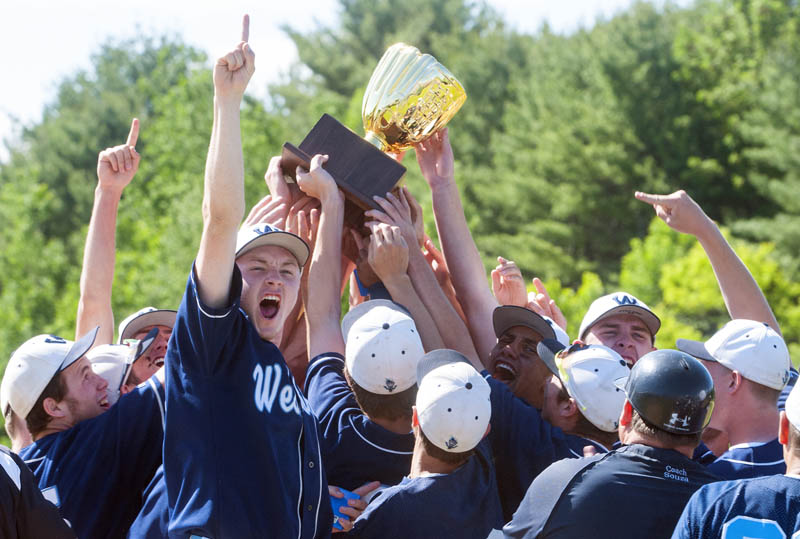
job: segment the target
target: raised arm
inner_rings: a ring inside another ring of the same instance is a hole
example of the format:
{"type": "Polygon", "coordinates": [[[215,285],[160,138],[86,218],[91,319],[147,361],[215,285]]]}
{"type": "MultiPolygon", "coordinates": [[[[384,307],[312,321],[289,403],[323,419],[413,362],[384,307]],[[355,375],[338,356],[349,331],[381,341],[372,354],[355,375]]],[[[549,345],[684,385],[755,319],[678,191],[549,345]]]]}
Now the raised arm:
{"type": "Polygon", "coordinates": [[[298,185],[306,194],[319,200],[321,205],[318,229],[311,260],[308,269],[308,293],[306,297],[307,343],[309,359],[324,353],[335,353],[344,354],[344,343],[340,326],[341,300],[341,243],[344,212],[344,198],[330,175],[321,166],[328,160],[327,156],[315,155],[312,159],[309,172],[297,170],[298,185]]]}
{"type": "Polygon", "coordinates": [[[671,228],[682,233],[690,234],[696,237],[705,251],[711,264],[728,311],[732,319],[748,319],[766,323],[780,334],[780,329],[776,319],[761,289],[747,268],[724,237],[716,224],[709,218],[698,204],[684,191],[681,190],[668,195],[656,195],[636,192],[635,197],[639,200],[652,205],[660,218],[671,228]]]}
{"type": "Polygon", "coordinates": [[[486,359],[496,342],[492,324],[492,312],[498,305],[487,284],[485,271],[477,248],[468,228],[458,190],[454,178],[453,154],[446,129],[435,134],[416,147],[417,159],[423,175],[431,188],[434,216],[442,248],[457,296],[464,310],[474,342],[481,358],[486,359]]]}
{"type": "Polygon", "coordinates": [[[125,144],[106,149],[99,154],[97,168],[98,183],[95,190],[94,201],[85,247],[80,282],[80,297],[78,307],[76,327],[76,339],[99,325],[99,330],[93,346],[112,343],[114,335],[114,322],[111,299],[115,262],[115,237],[118,206],[124,189],[130,182],[138,170],[140,157],[135,148],[139,131],[139,120],[134,118],[125,144]]]}
{"type": "Polygon", "coordinates": [[[385,286],[394,301],[407,309],[415,323],[424,348],[426,352],[444,347],[443,340],[431,315],[415,290],[407,273],[409,258],[409,250],[399,227],[381,223],[373,222],[369,224],[372,232],[369,245],[369,263],[385,286]]]}
{"type": "MultiPolygon", "coordinates": [[[[404,188],[396,195],[387,192],[387,199],[375,198],[385,212],[374,211],[367,212],[368,215],[380,221],[397,227],[406,243],[410,246],[408,254],[408,275],[415,291],[437,329],[444,347],[459,351],[468,358],[479,371],[483,368],[466,325],[443,292],[431,268],[418,247],[420,238],[424,238],[424,234],[417,230],[412,219],[412,206],[416,206],[410,193],[404,188]]],[[[421,212],[421,208],[417,208],[416,212],[421,212]]]]}
{"type": "Polygon", "coordinates": [[[209,307],[224,307],[228,300],[234,262],[237,231],[244,214],[244,174],[240,122],[240,106],[245,89],[255,69],[254,63],[255,55],[248,43],[249,31],[249,17],[244,15],[241,41],[232,51],[217,60],[213,73],[215,95],[212,133],[206,162],[203,207],[203,231],[196,263],[199,297],[209,307]]]}

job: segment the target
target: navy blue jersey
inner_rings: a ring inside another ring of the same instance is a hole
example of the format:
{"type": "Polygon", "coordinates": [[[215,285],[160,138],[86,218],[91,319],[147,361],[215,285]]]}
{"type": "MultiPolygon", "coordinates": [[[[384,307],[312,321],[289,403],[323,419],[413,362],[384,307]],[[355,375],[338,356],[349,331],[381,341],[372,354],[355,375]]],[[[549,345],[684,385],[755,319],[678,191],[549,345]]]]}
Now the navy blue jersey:
{"type": "Polygon", "coordinates": [[[168,503],[163,466],[159,466],[153,478],[143,494],[143,501],[142,508],[128,531],[128,539],[159,539],[167,537],[168,529],[168,503]]]}
{"type": "Polygon", "coordinates": [[[566,459],[556,463],[540,474],[531,485],[513,518],[503,529],[507,537],[522,538],[632,538],[652,539],[670,536],[688,499],[698,488],[717,479],[704,468],[676,451],[636,444],[622,447],[607,454],[583,459],[566,459]]]}
{"type": "Polygon", "coordinates": [[[388,488],[370,503],[365,511],[355,522],[350,536],[365,538],[396,539],[441,539],[450,537],[485,539],[493,529],[500,529],[503,523],[501,507],[496,484],[489,443],[484,438],[468,461],[449,474],[433,474],[412,478],[405,477],[400,484],[388,488]]]}
{"type": "Polygon", "coordinates": [[[783,457],[783,448],[777,438],[769,442],[736,444],[730,448],[707,467],[711,472],[725,480],[752,478],[785,473],[786,467],[783,457]]]}
{"type": "Polygon", "coordinates": [[[711,450],[701,441],[697,448],[695,450],[693,454],[692,460],[702,465],[707,466],[714,462],[717,458],[711,450]]]}
{"type": "Polygon", "coordinates": [[[481,374],[486,378],[491,388],[492,415],[489,436],[494,456],[498,486],[505,521],[509,521],[532,481],[546,468],[554,462],[566,458],[583,458],[583,448],[588,445],[594,446],[598,453],[606,453],[608,449],[593,441],[580,437],[566,434],[543,419],[539,411],[514,395],[505,384],[491,377],[486,370],[481,374]]]}
{"type": "Polygon", "coordinates": [[[376,480],[386,485],[397,484],[409,473],[414,444],[414,433],[398,434],[387,430],[370,420],[360,409],[344,375],[344,359],[340,354],[330,353],[314,357],[309,364],[304,387],[311,407],[318,419],[324,437],[325,469],[329,484],[339,486],[351,491],[364,484],[376,480]]]}
{"type": "Polygon", "coordinates": [[[242,281],[238,268],[234,265],[228,304],[225,308],[212,308],[202,303],[197,293],[195,271],[191,273],[179,310],[167,352],[167,415],[164,442],[164,472],[168,496],[170,537],[269,537],[304,538],[321,537],[330,535],[333,519],[321,457],[320,437],[316,420],[277,347],[261,338],[239,305],[242,281]]]}
{"type": "Polygon", "coordinates": [[[20,454],[33,472],[45,497],[57,505],[63,518],[67,520],[80,538],[108,538],[123,537],[139,511],[143,492],[161,461],[164,412],[164,388],[154,377],[121,398],[107,411],[94,418],[83,421],[67,430],[45,436],[22,450],[20,454]]]}
{"type": "Polygon", "coordinates": [[[779,539],[800,537],[800,477],[788,477],[783,474],[752,479],[719,482],[701,487],[689,500],[673,533],[673,539],[745,539],[779,539]]]}
{"type": "Polygon", "coordinates": [[[0,446],[0,537],[8,539],[42,538],[53,539],[75,538],[75,534],[60,515],[58,510],[50,501],[46,500],[39,489],[35,478],[22,459],[4,446],[0,446]]]}
{"type": "Polygon", "coordinates": [[[782,411],[785,409],[785,403],[787,398],[789,394],[792,390],[797,382],[798,378],[798,372],[793,366],[790,370],[790,376],[789,380],[787,384],[782,391],[779,397],[777,405],[779,410],[782,411]]]}

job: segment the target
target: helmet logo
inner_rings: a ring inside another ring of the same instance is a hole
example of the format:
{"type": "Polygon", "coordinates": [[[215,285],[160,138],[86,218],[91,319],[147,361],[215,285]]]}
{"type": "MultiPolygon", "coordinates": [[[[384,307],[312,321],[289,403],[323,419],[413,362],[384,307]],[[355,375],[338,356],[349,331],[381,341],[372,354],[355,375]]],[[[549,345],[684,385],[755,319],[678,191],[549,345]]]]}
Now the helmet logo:
{"type": "Polygon", "coordinates": [[[447,449],[452,449],[456,447],[457,447],[458,443],[456,439],[455,438],[451,436],[450,439],[445,442],[447,449]]]}
{"type": "Polygon", "coordinates": [[[387,378],[383,387],[387,390],[387,391],[392,392],[397,388],[396,383],[392,380],[387,378]]]}
{"type": "Polygon", "coordinates": [[[669,421],[669,425],[675,428],[681,428],[677,426],[680,422],[683,428],[688,428],[689,424],[689,416],[685,416],[680,418],[677,413],[672,413],[671,417],[669,421]]]}
{"type": "Polygon", "coordinates": [[[636,299],[631,296],[625,295],[617,295],[612,298],[619,305],[636,305],[637,303],[636,299]]]}

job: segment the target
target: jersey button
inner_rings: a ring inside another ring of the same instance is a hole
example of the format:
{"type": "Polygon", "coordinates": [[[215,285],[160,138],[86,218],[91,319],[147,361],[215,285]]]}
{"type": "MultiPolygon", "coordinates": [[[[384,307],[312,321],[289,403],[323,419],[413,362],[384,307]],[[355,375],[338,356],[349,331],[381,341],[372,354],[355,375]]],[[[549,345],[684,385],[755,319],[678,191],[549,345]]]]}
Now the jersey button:
{"type": "Polygon", "coordinates": [[[313,511],[313,505],[308,505],[307,508],[308,511],[313,511]]]}
{"type": "Polygon", "coordinates": [[[313,461],[309,461],[308,463],[308,467],[313,469],[314,467],[315,466],[313,461]]]}

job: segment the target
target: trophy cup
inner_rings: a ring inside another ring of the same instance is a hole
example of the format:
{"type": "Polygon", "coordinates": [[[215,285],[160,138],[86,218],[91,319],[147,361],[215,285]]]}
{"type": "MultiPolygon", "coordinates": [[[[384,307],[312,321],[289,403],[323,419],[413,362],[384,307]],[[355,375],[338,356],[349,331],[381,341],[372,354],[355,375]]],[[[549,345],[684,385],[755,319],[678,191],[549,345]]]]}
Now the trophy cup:
{"type": "Polygon", "coordinates": [[[388,48],[371,76],[362,103],[362,119],[366,134],[365,138],[360,137],[328,114],[324,114],[298,147],[286,142],[283,147],[282,167],[287,182],[294,182],[296,166],[308,168],[312,156],[319,153],[330,155],[325,167],[346,195],[345,221],[359,227],[363,219],[363,210],[380,208],[373,200],[374,195],[383,196],[398,184],[407,169],[383,152],[398,152],[409,149],[441,128],[454,116],[466,99],[464,88],[451,73],[431,56],[403,43],[398,43],[388,48]]]}

